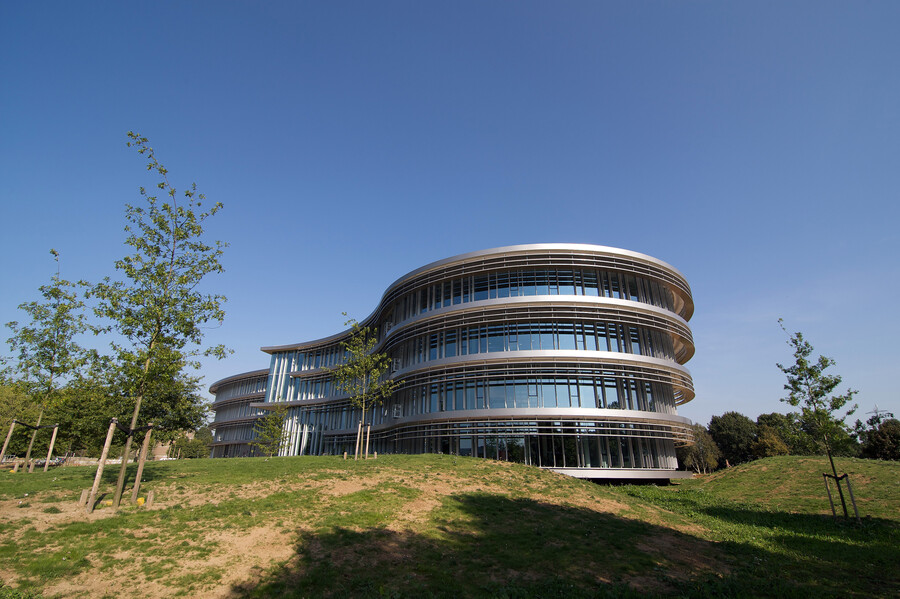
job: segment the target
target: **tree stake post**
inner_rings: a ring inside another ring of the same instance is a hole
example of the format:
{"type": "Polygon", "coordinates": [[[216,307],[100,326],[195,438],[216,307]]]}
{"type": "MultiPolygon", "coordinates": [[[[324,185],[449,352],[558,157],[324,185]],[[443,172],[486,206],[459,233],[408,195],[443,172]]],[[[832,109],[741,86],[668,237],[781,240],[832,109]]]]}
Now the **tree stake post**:
{"type": "Polygon", "coordinates": [[[6,454],[7,449],[15,426],[17,422],[14,418],[12,421],[1,451],[0,452],[0,462],[1,464],[6,454]]]}
{"type": "Polygon", "coordinates": [[[59,424],[57,423],[54,427],[44,467],[43,471],[47,472],[58,432],[59,424]]]}
{"type": "Polygon", "coordinates": [[[137,473],[133,489],[131,500],[132,504],[136,502],[139,493],[142,475],[147,456],[151,436],[153,427],[153,423],[150,423],[147,428],[146,434],[142,445],[138,465],[137,473]]]}
{"type": "Polygon", "coordinates": [[[110,424],[107,436],[101,455],[94,481],[86,508],[88,514],[92,513],[94,506],[102,475],[113,437],[118,421],[116,418],[112,418],[110,424]]]}

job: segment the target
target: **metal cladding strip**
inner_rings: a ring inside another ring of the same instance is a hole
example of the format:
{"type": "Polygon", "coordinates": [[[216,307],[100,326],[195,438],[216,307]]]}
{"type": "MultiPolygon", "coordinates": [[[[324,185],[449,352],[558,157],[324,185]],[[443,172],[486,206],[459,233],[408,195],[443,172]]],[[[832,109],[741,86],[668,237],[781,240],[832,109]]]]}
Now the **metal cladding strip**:
{"type": "MultiPolygon", "coordinates": [[[[638,377],[645,381],[672,384],[676,392],[676,405],[681,405],[693,399],[694,391],[689,371],[684,367],[665,360],[615,352],[590,352],[582,350],[534,350],[530,351],[501,352],[475,355],[484,356],[474,360],[469,356],[460,356],[425,362],[397,372],[394,377],[403,386],[435,383],[446,380],[456,380],[463,376],[482,376],[486,378],[527,378],[553,375],[574,376],[638,377]]],[[[337,394],[332,396],[291,401],[288,405],[335,405],[341,401],[350,401],[347,395],[337,394]]],[[[291,373],[291,377],[324,380],[330,376],[330,369],[322,368],[314,370],[291,373]]],[[[256,404],[261,408],[265,409],[265,404],[256,404]]]]}
{"type": "MultiPolygon", "coordinates": [[[[628,411],[629,415],[622,415],[622,410],[567,408],[534,408],[525,412],[517,407],[491,410],[472,410],[443,413],[440,417],[433,414],[421,415],[384,424],[372,425],[372,432],[380,438],[411,438],[436,435],[467,435],[474,434],[505,437],[526,434],[538,434],[549,429],[592,436],[609,436],[639,438],[673,439],[685,442],[691,438],[691,420],[682,417],[651,412],[628,411]],[[592,428],[602,432],[591,433],[592,428]]],[[[328,437],[350,438],[356,435],[356,429],[334,429],[323,432],[328,437]]]]}
{"type": "MultiPolygon", "coordinates": [[[[563,318],[600,320],[605,319],[614,322],[654,329],[670,335],[674,341],[681,344],[683,354],[678,362],[687,362],[694,353],[693,339],[686,322],[678,316],[659,308],[625,300],[610,300],[606,298],[587,298],[576,300],[554,301],[557,296],[544,296],[537,298],[508,298],[523,301],[491,300],[437,310],[403,322],[393,327],[384,340],[377,346],[375,350],[388,352],[399,344],[415,336],[428,334],[448,328],[522,322],[559,322],[563,318]]],[[[327,374],[328,368],[317,368],[290,372],[291,377],[310,377],[327,374]]],[[[612,352],[622,354],[626,352],[612,352]]]]}
{"type": "Polygon", "coordinates": [[[589,479],[634,480],[677,479],[690,479],[694,474],[690,471],[680,471],[668,469],[642,468],[637,469],[631,468],[621,468],[579,467],[575,468],[557,467],[542,467],[543,469],[552,471],[575,478],[589,479]]]}
{"type": "Polygon", "coordinates": [[[387,352],[413,337],[443,330],[447,328],[527,322],[566,322],[566,318],[578,321],[587,320],[612,322],[654,329],[669,335],[682,349],[681,363],[687,362],[694,354],[693,338],[689,327],[684,319],[664,309],[633,301],[579,296],[575,300],[568,296],[530,296],[479,301],[447,307],[416,316],[393,326],[376,349],[387,352]],[[558,297],[567,297],[562,302],[558,297]]]}
{"type": "Polygon", "coordinates": [[[223,428],[240,424],[247,424],[255,422],[259,418],[256,416],[243,416],[232,419],[212,422],[209,426],[216,429],[223,428]]]}
{"type": "Polygon", "coordinates": [[[495,248],[459,255],[434,262],[413,271],[402,277],[389,286],[382,299],[383,304],[410,290],[414,287],[456,277],[506,269],[561,266],[566,267],[582,267],[605,268],[649,276],[673,285],[684,293],[683,299],[689,308],[686,312],[687,319],[692,315],[693,306],[689,284],[683,274],[670,264],[648,255],[612,247],[587,244],[527,244],[495,248]]]}
{"type": "MultiPolygon", "coordinates": [[[[424,361],[394,372],[392,378],[399,380],[406,379],[415,373],[445,369],[449,367],[472,366],[480,366],[500,363],[525,366],[541,361],[566,362],[584,362],[594,365],[626,365],[647,366],[676,372],[690,379],[690,371],[684,366],[666,359],[620,352],[585,350],[512,350],[510,351],[478,353],[424,361]]],[[[313,369],[289,372],[290,378],[328,378],[332,372],[331,367],[322,367],[313,369]]]]}
{"type": "Polygon", "coordinates": [[[547,317],[556,317],[562,315],[584,318],[583,314],[589,310],[612,317],[627,317],[634,318],[642,316],[648,319],[659,319],[663,321],[687,341],[693,343],[689,325],[682,317],[665,309],[645,303],[613,298],[585,296],[543,295],[541,296],[521,296],[483,300],[458,304],[433,310],[396,323],[385,335],[385,341],[391,344],[399,334],[408,335],[408,330],[425,326],[440,326],[445,322],[464,322],[475,315],[482,314],[487,318],[508,314],[514,316],[519,313],[527,314],[530,309],[548,311],[547,317]]]}
{"type": "Polygon", "coordinates": [[[226,399],[214,401],[211,405],[214,409],[225,407],[233,403],[239,403],[243,401],[258,399],[263,399],[265,395],[265,392],[255,392],[253,393],[234,396],[226,399]]]}
{"type": "Polygon", "coordinates": [[[574,350],[532,350],[530,351],[496,352],[474,360],[469,356],[460,356],[426,362],[396,372],[395,378],[405,383],[419,384],[418,379],[433,380],[435,374],[453,375],[472,374],[471,368],[478,367],[488,375],[492,374],[496,377],[528,377],[532,371],[535,376],[542,375],[541,366],[547,364],[558,369],[566,369],[565,376],[609,376],[601,372],[590,372],[589,367],[615,371],[616,367],[620,369],[611,376],[624,376],[638,367],[643,379],[650,380],[646,375],[654,375],[661,382],[669,382],[690,396],[676,403],[684,403],[695,397],[690,373],[685,367],[666,360],[617,352],[574,350]],[[507,367],[505,371],[490,371],[491,366],[507,367]]]}
{"type": "MultiPolygon", "coordinates": [[[[530,244],[503,247],[464,254],[437,261],[410,272],[390,285],[373,313],[360,321],[363,326],[374,325],[384,308],[401,295],[415,288],[459,276],[502,270],[506,268],[528,268],[544,266],[607,268],[651,277],[671,285],[682,292],[678,295],[684,304],[684,320],[690,319],[693,312],[693,301],[687,280],[677,269],[667,263],[647,255],[622,249],[586,244],[530,244]],[[600,264],[601,257],[607,260],[600,264]]],[[[316,340],[277,346],[265,346],[260,349],[268,353],[325,346],[338,343],[350,334],[350,328],[334,335],[316,340]]]]}

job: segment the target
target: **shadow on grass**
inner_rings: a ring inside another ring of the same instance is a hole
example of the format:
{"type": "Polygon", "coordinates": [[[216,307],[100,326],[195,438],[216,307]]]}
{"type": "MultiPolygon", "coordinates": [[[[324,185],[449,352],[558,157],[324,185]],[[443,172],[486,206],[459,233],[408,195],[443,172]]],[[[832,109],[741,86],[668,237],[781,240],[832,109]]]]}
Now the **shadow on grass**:
{"type": "Polygon", "coordinates": [[[796,513],[774,510],[748,503],[742,504],[724,500],[701,490],[646,492],[632,487],[627,493],[689,517],[712,530],[713,538],[724,538],[721,544],[751,572],[751,576],[765,578],[765,574],[752,574],[754,568],[768,564],[775,566],[777,575],[792,581],[799,588],[807,588],[807,593],[825,596],[900,597],[900,527],[896,521],[882,518],[863,518],[861,524],[829,515],[796,513]]]}
{"type": "Polygon", "coordinates": [[[746,596],[794,597],[823,596],[870,596],[884,592],[882,587],[857,588],[855,577],[838,575],[826,584],[783,574],[803,570],[820,547],[802,547],[799,554],[775,553],[752,544],[730,541],[714,543],[668,528],[577,507],[551,505],[530,500],[476,493],[451,496],[430,514],[430,523],[419,531],[399,531],[377,528],[363,530],[334,527],[300,535],[295,558],[255,580],[232,588],[231,598],[272,597],[575,597],[638,597],[658,595],[699,597],[746,596]]]}
{"type": "Polygon", "coordinates": [[[761,511],[750,508],[709,506],[702,509],[705,513],[724,522],[764,530],[772,546],[785,555],[804,556],[795,562],[787,564],[781,568],[796,580],[811,587],[834,588],[839,594],[895,597],[900,595],[900,529],[895,522],[880,518],[864,518],[859,526],[854,520],[834,519],[831,515],[797,514],[778,511],[761,511]]]}

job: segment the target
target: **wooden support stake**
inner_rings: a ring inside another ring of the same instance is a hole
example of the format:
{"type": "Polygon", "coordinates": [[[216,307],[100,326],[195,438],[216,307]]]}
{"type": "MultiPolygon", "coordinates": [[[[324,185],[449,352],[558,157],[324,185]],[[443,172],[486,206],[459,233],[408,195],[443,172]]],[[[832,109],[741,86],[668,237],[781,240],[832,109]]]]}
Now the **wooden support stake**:
{"type": "Polygon", "coordinates": [[[28,471],[29,473],[33,473],[35,465],[35,460],[31,460],[27,463],[29,464],[28,471]]]}
{"type": "Polygon", "coordinates": [[[0,463],[2,463],[4,456],[5,458],[6,451],[14,429],[16,422],[17,421],[13,420],[10,425],[10,427],[2,448],[2,451],[0,451],[0,463]]]}
{"type": "Polygon", "coordinates": [[[39,414],[38,419],[33,431],[27,450],[25,458],[26,464],[30,460],[32,448],[38,431],[40,426],[43,414],[43,408],[39,414]]]}
{"type": "Polygon", "coordinates": [[[18,461],[16,461],[13,468],[13,473],[18,472],[20,466],[20,462],[18,461]]]}
{"type": "Polygon", "coordinates": [[[151,428],[147,430],[141,449],[138,465],[137,473],[131,499],[131,503],[134,504],[137,500],[141,482],[141,479],[148,451],[152,430],[153,423],[149,423],[151,428]]]}
{"type": "Polygon", "coordinates": [[[53,431],[49,447],[47,456],[45,461],[44,472],[47,472],[49,465],[51,457],[58,431],[59,424],[53,427],[53,431]]]}
{"type": "Polygon", "coordinates": [[[857,523],[857,524],[861,524],[860,516],[859,515],[854,496],[852,491],[852,487],[850,482],[849,475],[845,474],[847,485],[854,511],[857,523]]]}
{"type": "Polygon", "coordinates": [[[361,419],[358,424],[358,427],[355,450],[354,459],[358,461],[361,449],[362,422],[361,419]]]}
{"type": "Polygon", "coordinates": [[[828,475],[823,473],[823,478],[828,496],[829,501],[834,520],[836,520],[836,512],[829,485],[828,480],[828,475]]]}
{"type": "Polygon", "coordinates": [[[94,481],[86,508],[88,514],[92,513],[103,472],[117,423],[117,418],[112,418],[110,424],[107,436],[101,455],[94,481]]]}
{"type": "Polygon", "coordinates": [[[155,496],[155,492],[152,490],[148,492],[145,504],[146,505],[144,506],[148,508],[152,506],[155,496]]]}
{"type": "Polygon", "coordinates": [[[365,449],[365,457],[366,461],[368,459],[371,428],[371,424],[370,424],[368,425],[367,426],[366,438],[365,449]]]}
{"type": "Polygon", "coordinates": [[[83,489],[79,500],[78,503],[79,506],[83,506],[85,505],[87,500],[90,493],[90,489],[83,489]]]}
{"type": "Polygon", "coordinates": [[[346,460],[347,460],[347,455],[349,454],[345,451],[343,454],[343,459],[346,460]]]}

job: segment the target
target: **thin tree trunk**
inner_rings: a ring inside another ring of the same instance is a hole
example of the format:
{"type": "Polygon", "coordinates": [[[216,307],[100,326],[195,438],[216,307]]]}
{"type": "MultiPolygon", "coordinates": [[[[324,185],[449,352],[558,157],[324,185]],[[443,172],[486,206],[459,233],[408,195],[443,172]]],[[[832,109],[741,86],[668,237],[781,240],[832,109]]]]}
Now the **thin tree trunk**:
{"type": "Polygon", "coordinates": [[[136,427],[142,401],[144,389],[144,383],[149,372],[150,356],[155,346],[155,341],[151,341],[144,367],[140,388],[141,393],[137,397],[128,435],[123,453],[122,462],[117,482],[116,491],[113,500],[113,507],[118,509],[124,488],[128,457],[133,436],[133,431],[136,427]]]}
{"type": "Polygon", "coordinates": [[[152,432],[152,422],[150,425],[151,428],[147,430],[142,446],[138,463],[137,473],[131,498],[131,502],[132,504],[136,502],[139,493],[142,475],[148,451],[152,432]]]}
{"type": "Polygon", "coordinates": [[[370,424],[368,426],[367,424],[366,434],[365,453],[365,457],[366,461],[368,459],[371,428],[371,424],[370,424]]]}
{"type": "Polygon", "coordinates": [[[113,499],[113,508],[119,508],[121,497],[123,493],[131,445],[133,437],[133,429],[135,428],[142,398],[143,397],[139,396],[135,408],[125,445],[123,450],[120,470],[113,499]]]}
{"type": "Polygon", "coordinates": [[[354,460],[358,460],[360,451],[361,436],[362,432],[362,419],[358,423],[358,428],[355,447],[354,460]]]}

